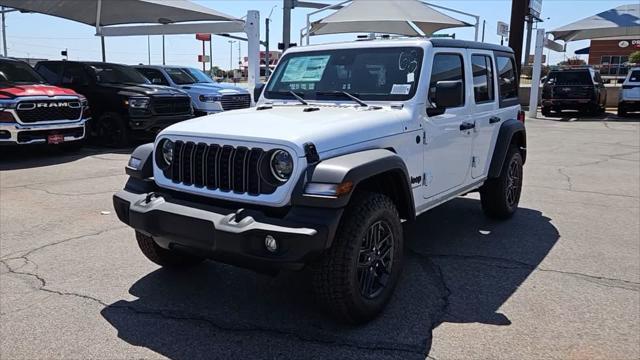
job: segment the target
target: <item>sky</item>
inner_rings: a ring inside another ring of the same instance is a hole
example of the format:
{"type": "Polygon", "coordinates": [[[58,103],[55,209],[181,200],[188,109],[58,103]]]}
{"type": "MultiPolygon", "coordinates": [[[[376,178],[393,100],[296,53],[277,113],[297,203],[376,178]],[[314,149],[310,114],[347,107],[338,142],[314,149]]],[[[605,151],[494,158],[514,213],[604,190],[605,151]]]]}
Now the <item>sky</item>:
{"type": "MultiPolygon", "coordinates": [[[[14,12],[6,14],[8,56],[19,57],[61,59],[60,50],[68,49],[70,60],[101,60],[100,42],[93,27],[67,20],[39,14],[26,14],[14,12]]],[[[581,19],[618,6],[633,3],[634,0],[543,0],[540,28],[551,30],[581,19]]],[[[248,10],[259,10],[261,18],[261,39],[264,39],[264,19],[273,9],[270,36],[271,49],[277,49],[276,44],[282,40],[282,0],[194,0],[199,4],[236,17],[244,17],[248,10]]],[[[491,43],[500,43],[500,38],[496,33],[498,20],[509,23],[511,0],[430,0],[431,3],[478,15],[486,22],[485,41],[491,43]]],[[[147,36],[106,38],[107,61],[128,64],[148,63],[147,36]]],[[[200,67],[196,56],[202,52],[202,43],[196,40],[194,35],[171,35],[165,37],[166,63],[200,67]]],[[[228,38],[213,36],[213,64],[225,69],[230,69],[230,46],[228,38]]],[[[299,31],[306,25],[306,15],[314,9],[295,8],[292,13],[291,42],[299,42],[299,31]]],[[[552,64],[574,55],[575,50],[589,46],[588,40],[569,43],[567,54],[545,50],[552,64]]],[[[162,49],[161,36],[151,36],[150,41],[151,64],[162,64],[162,49]]],[[[354,40],[358,34],[328,35],[312,37],[311,44],[354,40]]],[[[471,27],[442,30],[438,33],[455,33],[457,39],[473,40],[475,30],[471,27]]],[[[247,48],[246,41],[233,44],[232,60],[234,67],[238,60],[238,43],[242,58],[246,55],[247,48]]],[[[463,21],[474,22],[473,18],[447,13],[463,21]]],[[[311,17],[312,21],[327,16],[332,12],[327,12],[311,17]]],[[[335,0],[312,0],[332,4],[339,2],[335,0]]]]}

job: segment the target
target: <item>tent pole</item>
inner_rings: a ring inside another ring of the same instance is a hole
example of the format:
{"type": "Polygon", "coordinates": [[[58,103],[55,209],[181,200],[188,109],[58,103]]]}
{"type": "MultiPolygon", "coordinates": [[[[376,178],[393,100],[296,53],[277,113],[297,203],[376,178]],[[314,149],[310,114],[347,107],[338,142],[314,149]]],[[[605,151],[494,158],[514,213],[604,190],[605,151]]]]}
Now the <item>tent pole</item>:
{"type": "Polygon", "coordinates": [[[479,36],[479,30],[480,18],[479,16],[475,16],[476,23],[475,24],[475,34],[474,41],[476,41],[477,43],[479,36]]]}
{"type": "Polygon", "coordinates": [[[105,41],[104,36],[101,35],[101,46],[102,58],[102,62],[106,62],[105,44],[105,41]]]}
{"type": "Polygon", "coordinates": [[[100,36],[101,38],[101,46],[102,58],[102,62],[106,62],[105,45],[104,36],[102,35],[101,28],[101,18],[102,0],[98,0],[97,2],[96,9],[96,19],[95,23],[96,29],[96,34],[100,36]]]}
{"type": "Polygon", "coordinates": [[[210,38],[209,44],[210,68],[210,74],[212,78],[214,76],[213,71],[213,62],[212,45],[212,35],[210,38]]]}
{"type": "Polygon", "coordinates": [[[150,35],[147,35],[147,39],[148,53],[148,65],[151,65],[151,61],[150,46],[150,35]]]}
{"type": "Polygon", "coordinates": [[[163,33],[162,38],[162,57],[163,65],[166,65],[165,56],[165,36],[163,33]]]}
{"type": "Polygon", "coordinates": [[[486,24],[486,20],[483,20],[482,36],[482,40],[480,41],[485,42],[485,32],[486,24]]]}
{"type": "Polygon", "coordinates": [[[529,117],[535,118],[537,117],[537,113],[539,90],[539,86],[541,77],[542,57],[543,53],[546,34],[544,29],[538,29],[537,31],[536,38],[532,78],[532,83],[530,95],[529,106],[529,111],[528,113],[529,117]]]}
{"type": "Polygon", "coordinates": [[[247,80],[250,89],[253,89],[259,81],[260,77],[260,13],[256,10],[248,10],[245,23],[245,34],[246,32],[248,42],[247,53],[248,62],[247,67],[247,80]]]}

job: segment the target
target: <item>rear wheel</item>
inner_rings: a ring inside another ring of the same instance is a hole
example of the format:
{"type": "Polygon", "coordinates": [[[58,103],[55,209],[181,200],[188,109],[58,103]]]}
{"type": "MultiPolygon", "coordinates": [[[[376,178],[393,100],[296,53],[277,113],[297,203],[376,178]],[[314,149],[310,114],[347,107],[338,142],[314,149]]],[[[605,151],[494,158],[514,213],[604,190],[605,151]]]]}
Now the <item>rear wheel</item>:
{"type": "Polygon", "coordinates": [[[551,109],[548,107],[543,106],[541,109],[541,112],[543,116],[547,117],[551,116],[551,109]]]}
{"type": "Polygon", "coordinates": [[[116,113],[105,113],[98,119],[96,127],[99,144],[110,147],[127,147],[130,143],[130,133],[131,131],[125,119],[120,115],[116,113]]]}
{"type": "Polygon", "coordinates": [[[487,181],[480,191],[482,208],[487,216],[498,219],[506,219],[511,217],[517,209],[521,193],[523,173],[523,161],[521,153],[517,147],[511,146],[508,152],[499,177],[487,181]]]}
{"type": "Polygon", "coordinates": [[[338,319],[350,323],[361,323],[371,319],[381,312],[389,300],[398,281],[402,269],[403,241],[402,229],[398,212],[392,200],[384,195],[373,193],[356,193],[344,214],[332,246],[313,267],[314,289],[316,296],[323,306],[338,319]]]}
{"type": "Polygon", "coordinates": [[[618,107],[618,116],[621,117],[626,117],[627,115],[627,111],[623,104],[619,104],[618,107]]]}
{"type": "Polygon", "coordinates": [[[195,265],[205,260],[202,258],[180,253],[165,249],[156,244],[153,238],[138,231],[135,232],[137,242],[143,254],[151,261],[161,266],[171,268],[182,268],[195,265]]]}

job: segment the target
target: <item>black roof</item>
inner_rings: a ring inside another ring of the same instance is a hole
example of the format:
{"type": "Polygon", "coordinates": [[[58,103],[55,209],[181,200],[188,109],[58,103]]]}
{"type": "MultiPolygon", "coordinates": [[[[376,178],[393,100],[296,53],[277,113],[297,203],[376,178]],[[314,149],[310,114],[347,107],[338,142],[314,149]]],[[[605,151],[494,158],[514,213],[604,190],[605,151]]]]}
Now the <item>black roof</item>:
{"type": "Polygon", "coordinates": [[[515,53],[512,49],[508,47],[494,44],[472,41],[460,40],[441,38],[433,38],[428,40],[433,44],[434,47],[466,48],[471,49],[476,49],[496,51],[504,52],[509,53],[515,53]]]}
{"type": "Polygon", "coordinates": [[[82,64],[91,66],[94,65],[98,66],[101,65],[111,65],[128,66],[130,65],[128,65],[116,63],[103,62],[95,61],[84,61],[64,60],[43,60],[45,61],[40,61],[40,63],[56,63],[61,62],[75,64],[82,64]]]}

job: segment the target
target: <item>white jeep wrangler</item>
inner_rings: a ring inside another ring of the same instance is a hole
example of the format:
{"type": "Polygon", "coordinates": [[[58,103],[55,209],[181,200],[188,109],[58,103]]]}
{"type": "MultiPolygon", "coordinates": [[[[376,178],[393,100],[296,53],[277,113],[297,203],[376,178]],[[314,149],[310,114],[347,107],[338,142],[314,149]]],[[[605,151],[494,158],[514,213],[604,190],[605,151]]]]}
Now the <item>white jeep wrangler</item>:
{"type": "Polygon", "coordinates": [[[403,261],[403,232],[401,221],[414,221],[417,215],[458,196],[479,189],[483,211],[493,218],[509,218],[518,208],[526,150],[524,115],[520,110],[514,56],[509,48],[489,44],[445,39],[405,39],[364,41],[293,48],[286,52],[268,83],[257,91],[260,97],[256,107],[193,119],[170,126],[158,135],[154,144],[141,145],[133,153],[125,170],[130,177],[124,189],[113,196],[114,206],[120,220],[134,228],[140,249],[151,261],[166,267],[186,266],[210,259],[260,271],[311,267],[317,297],[338,319],[354,323],[369,320],[383,309],[400,277],[403,261]]]}

